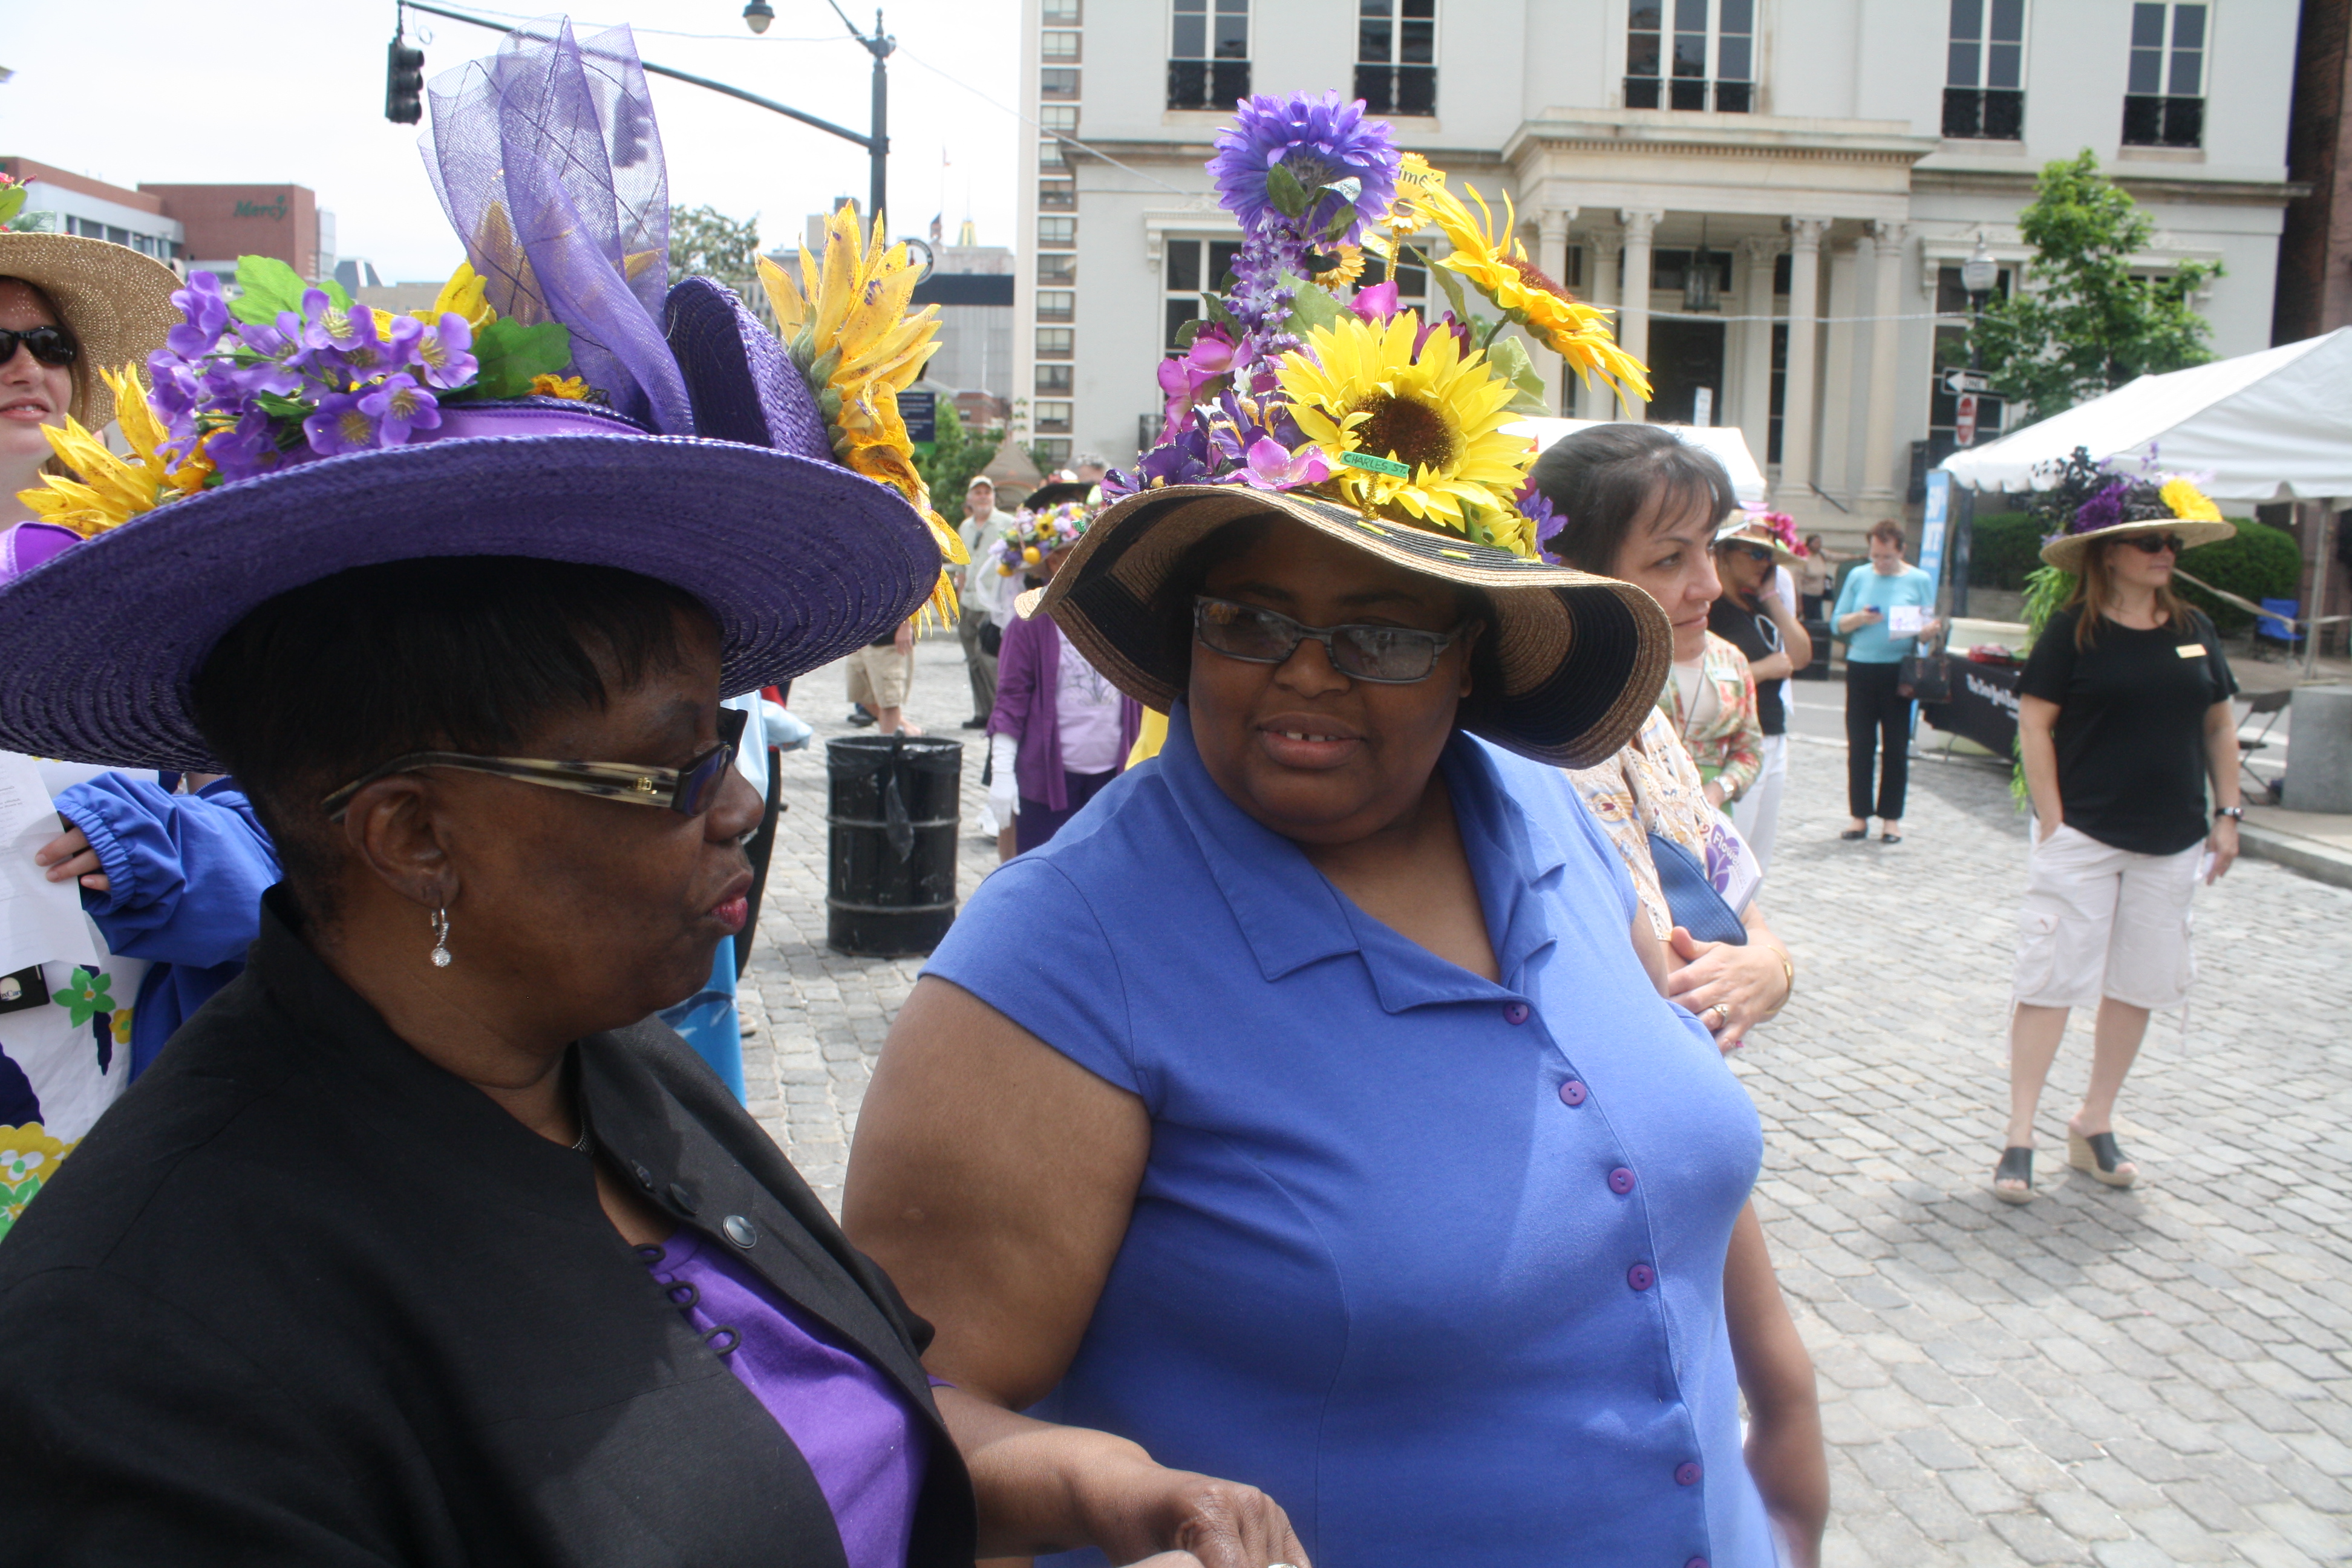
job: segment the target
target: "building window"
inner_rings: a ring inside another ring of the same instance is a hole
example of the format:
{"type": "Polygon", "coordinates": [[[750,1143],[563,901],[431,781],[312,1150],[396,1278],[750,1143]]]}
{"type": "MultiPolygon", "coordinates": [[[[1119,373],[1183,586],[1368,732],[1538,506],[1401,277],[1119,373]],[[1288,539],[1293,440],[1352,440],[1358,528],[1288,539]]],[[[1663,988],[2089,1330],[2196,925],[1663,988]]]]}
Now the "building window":
{"type": "Polygon", "coordinates": [[[1041,248],[1068,249],[1075,247],[1076,218],[1067,216],[1040,216],[1038,220],[1038,243],[1041,248]]]}
{"type": "Polygon", "coordinates": [[[2207,5],[2141,0],[2133,6],[2130,55],[2122,139],[2124,145],[2194,148],[2201,146],[2204,68],[2208,46],[2208,10],[2207,5]]]}
{"type": "Polygon", "coordinates": [[[1035,391],[1041,395],[1051,395],[1066,397],[1073,393],[1073,367],[1066,363],[1040,363],[1035,366],[1035,391]]]}
{"type": "Polygon", "coordinates": [[[1182,352],[1177,338],[1185,324],[1202,316],[1202,292],[1219,289],[1240,247],[1235,242],[1192,239],[1168,239],[1164,247],[1164,353],[1182,352]]]}
{"type": "Polygon", "coordinates": [[[1045,26],[1072,27],[1079,26],[1082,21],[1081,0],[1043,0],[1041,7],[1041,20],[1045,26]]]}
{"type": "MultiPolygon", "coordinates": [[[[1785,321],[1772,325],[1769,378],[1767,462],[1776,464],[1782,461],[1783,433],[1789,327],[1785,321]]],[[[1777,290],[1785,294],[1786,288],[1777,290]]]]}
{"type": "Polygon", "coordinates": [[[1065,286],[1074,284],[1076,274],[1076,256],[1067,254],[1042,255],[1037,257],[1037,283],[1048,286],[1065,286]]]}
{"type": "Polygon", "coordinates": [[[1752,112],[1754,106],[1754,0],[1630,0],[1625,108],[1752,112]]]}
{"type": "Polygon", "coordinates": [[[1076,62],[1081,58],[1081,33],[1075,31],[1046,31],[1041,34],[1041,58],[1045,61],[1056,63],[1076,62]]]}
{"type": "Polygon", "coordinates": [[[1038,117],[1041,129],[1050,135],[1062,136],[1075,136],[1078,127],[1078,109],[1072,105],[1041,105],[1038,117]]]}
{"type": "Polygon", "coordinates": [[[1039,183],[1039,207],[1047,211],[1076,211],[1075,183],[1067,179],[1045,179],[1039,183]]]}
{"type": "Polygon", "coordinates": [[[1057,469],[1067,465],[1070,459],[1073,444],[1069,437],[1044,437],[1035,443],[1035,447],[1041,450],[1045,459],[1045,466],[1050,468],[1057,469]]]}
{"type": "Polygon", "coordinates": [[[1036,330],[1035,345],[1036,357],[1042,360],[1067,360],[1073,357],[1075,334],[1073,329],[1066,327],[1043,327],[1036,330]]]}
{"type": "Polygon", "coordinates": [[[1226,109],[1251,93],[1248,37],[1248,0],[1173,0],[1172,26],[1168,68],[1167,107],[1171,110],[1226,109]]]}
{"type": "Polygon", "coordinates": [[[1075,318],[1075,293],[1068,290],[1040,290],[1036,296],[1036,319],[1041,321],[1068,321],[1075,318]]]}
{"type": "Polygon", "coordinates": [[[2021,141],[2023,106],[2022,79],[2023,0],[1950,0],[1947,79],[1942,110],[1941,135],[1949,139],[2021,141]]]}
{"type": "Polygon", "coordinates": [[[1079,97],[1079,71],[1074,68],[1047,68],[1040,72],[1040,96],[1047,100],[1074,100],[1079,97]]]}
{"type": "Polygon", "coordinates": [[[1360,0],[1359,33],[1354,79],[1355,95],[1365,100],[1369,113],[1382,115],[1434,116],[1435,111],[1434,0],[1360,0]]]}
{"type": "Polygon", "coordinates": [[[1048,140],[1040,143],[1038,162],[1041,172],[1067,170],[1067,161],[1061,142],[1048,140]]]}
{"type": "Polygon", "coordinates": [[[1066,401],[1040,401],[1035,405],[1034,427],[1038,434],[1057,433],[1068,433],[1072,428],[1073,404],[1066,401]]]}
{"type": "MultiPolygon", "coordinates": [[[[1652,290],[1682,294],[1686,290],[1693,267],[1694,251],[1685,249],[1661,249],[1652,252],[1652,290]]],[[[1709,247],[1706,253],[1706,270],[1715,273],[1716,294],[1718,300],[1733,298],[1733,257],[1730,251],[1709,247]]]]}

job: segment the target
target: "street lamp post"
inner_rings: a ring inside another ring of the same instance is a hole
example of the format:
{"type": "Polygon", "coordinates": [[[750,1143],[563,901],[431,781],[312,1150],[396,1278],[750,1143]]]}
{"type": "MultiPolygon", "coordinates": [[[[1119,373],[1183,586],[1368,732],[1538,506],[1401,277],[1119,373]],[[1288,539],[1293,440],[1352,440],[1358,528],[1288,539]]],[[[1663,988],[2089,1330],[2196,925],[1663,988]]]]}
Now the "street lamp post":
{"type": "MultiPolygon", "coordinates": [[[[1954,514],[1950,521],[1952,583],[1950,614],[1956,618],[1967,615],[1971,565],[1974,489],[1956,489],[1951,498],[1954,514]]],[[[1969,368],[1972,374],[1981,368],[1977,330],[1983,303],[1998,281],[1998,267],[1979,230],[1972,253],[1961,266],[1961,282],[1969,302],[1969,368]]],[[[1966,444],[1973,444],[1975,430],[1972,421],[1966,444]]],[[[1960,395],[1973,400],[1981,395],[1972,391],[1960,395]]]]}
{"type": "MultiPolygon", "coordinates": [[[[896,38],[885,32],[881,9],[877,5],[872,35],[861,33],[842,11],[835,0],[827,0],[847,30],[872,56],[869,131],[869,206],[866,217],[869,224],[887,214],[887,58],[896,48],[896,38]]],[[[745,17],[751,18],[748,5],[745,17]]]]}

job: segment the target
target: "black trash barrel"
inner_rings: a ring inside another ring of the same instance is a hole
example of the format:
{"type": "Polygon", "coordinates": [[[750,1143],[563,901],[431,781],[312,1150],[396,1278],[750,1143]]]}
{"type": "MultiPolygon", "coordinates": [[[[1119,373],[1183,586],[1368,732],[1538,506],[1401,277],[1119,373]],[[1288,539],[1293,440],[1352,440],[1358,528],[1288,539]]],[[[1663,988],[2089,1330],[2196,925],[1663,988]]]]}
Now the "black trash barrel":
{"type": "Polygon", "coordinates": [[[930,953],[947,931],[955,916],[961,742],[928,737],[860,735],[828,742],[829,807],[828,947],[845,955],[890,956],[930,953]]]}

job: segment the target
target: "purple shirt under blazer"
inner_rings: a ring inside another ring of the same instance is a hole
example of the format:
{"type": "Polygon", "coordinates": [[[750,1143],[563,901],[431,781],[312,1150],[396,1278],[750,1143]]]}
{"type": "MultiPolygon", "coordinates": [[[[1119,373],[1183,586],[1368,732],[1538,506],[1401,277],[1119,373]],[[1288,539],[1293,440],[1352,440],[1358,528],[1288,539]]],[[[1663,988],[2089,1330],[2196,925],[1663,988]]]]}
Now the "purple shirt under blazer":
{"type": "MultiPolygon", "coordinates": [[[[1056,812],[1068,809],[1056,699],[1062,641],[1050,617],[1015,618],[1004,632],[999,656],[997,696],[986,733],[1013,735],[1019,745],[1015,772],[1020,797],[1042,802],[1056,812]]],[[[1119,752],[1122,762],[1131,752],[1140,730],[1142,706],[1131,697],[1121,697],[1119,752]]]]}

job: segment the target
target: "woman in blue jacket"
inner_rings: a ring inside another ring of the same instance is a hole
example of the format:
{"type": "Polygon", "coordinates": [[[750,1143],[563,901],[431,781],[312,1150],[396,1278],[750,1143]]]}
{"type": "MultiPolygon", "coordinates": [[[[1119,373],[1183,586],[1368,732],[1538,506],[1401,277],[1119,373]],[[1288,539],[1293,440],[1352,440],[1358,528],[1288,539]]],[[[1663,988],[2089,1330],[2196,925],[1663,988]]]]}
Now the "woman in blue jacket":
{"type": "Polygon", "coordinates": [[[215,775],[189,795],[174,794],[160,783],[109,772],[60,792],[55,808],[71,826],[36,854],[52,881],[79,879],[85,910],[99,926],[111,952],[151,962],[131,1010],[130,1078],[143,1073],[181,1023],[242,971],[247,949],[258,932],[261,894],[280,878],[276,850],[236,780],[215,775]]]}

